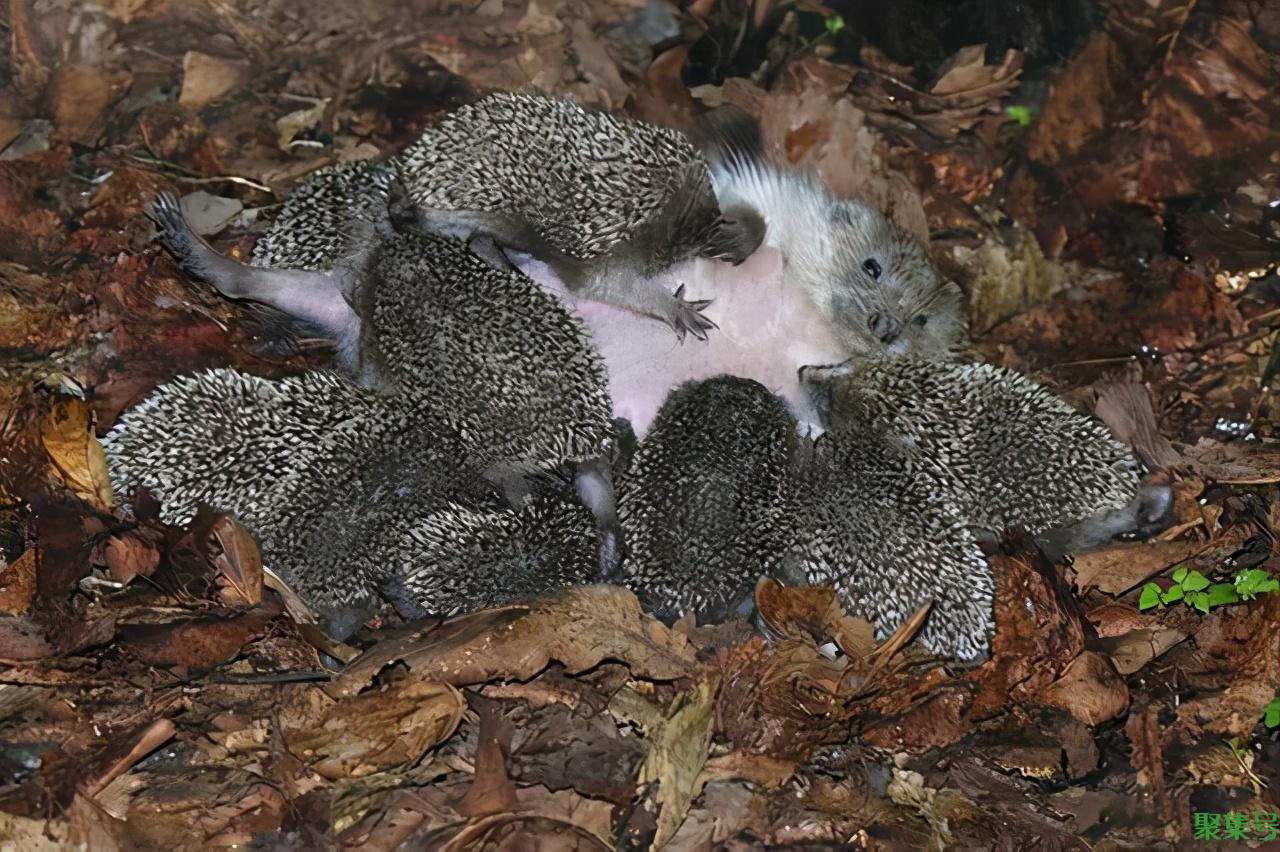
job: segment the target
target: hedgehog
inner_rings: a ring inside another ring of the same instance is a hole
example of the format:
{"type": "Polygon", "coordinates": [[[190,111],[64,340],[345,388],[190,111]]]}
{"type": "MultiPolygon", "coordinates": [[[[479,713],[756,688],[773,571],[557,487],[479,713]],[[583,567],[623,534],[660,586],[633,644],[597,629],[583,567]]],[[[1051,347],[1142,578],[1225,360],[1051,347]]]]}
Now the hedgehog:
{"type": "Polygon", "coordinates": [[[653,613],[669,620],[689,610],[714,621],[742,611],[744,601],[750,603],[755,577],[778,572],[785,543],[786,523],[792,506],[799,435],[784,403],[753,380],[724,376],[683,385],[669,396],[643,442],[618,478],[618,511],[630,552],[624,564],[624,579],[653,613]]]}
{"type": "Polygon", "coordinates": [[[428,128],[395,160],[409,199],[422,226],[431,232],[464,237],[487,234],[505,251],[529,254],[548,265],[571,292],[667,322],[682,339],[687,332],[703,339],[711,325],[701,313],[704,302],[684,300],[682,287],[668,288],[670,268],[682,261],[702,256],[740,263],[758,247],[765,227],[761,217],[745,207],[721,208],[713,191],[707,162],[687,136],[673,129],[586,110],[569,100],[526,93],[495,93],[455,111],[428,128]]]}
{"type": "Polygon", "coordinates": [[[461,440],[436,424],[329,371],[271,380],[224,368],[182,377],[160,387],[146,402],[125,413],[104,440],[112,481],[127,494],[142,486],[163,498],[162,519],[176,524],[188,521],[202,502],[233,514],[259,540],[265,561],[318,612],[327,633],[344,639],[388,600],[403,617],[451,614],[595,579],[597,545],[594,521],[587,508],[552,495],[538,495],[514,510],[489,490],[476,487],[461,440]]]}
{"type": "Polygon", "coordinates": [[[994,582],[982,546],[1008,524],[1019,524],[1070,551],[1096,546],[1118,531],[1152,527],[1151,506],[1167,506],[1168,487],[1141,487],[1138,463],[1101,426],[1075,412],[1035,383],[1000,367],[905,359],[857,359],[834,367],[807,367],[800,379],[829,428],[816,442],[796,437],[783,404],[762,385],[741,379],[715,378],[683,387],[664,406],[619,482],[619,513],[629,541],[647,543],[653,554],[626,563],[626,580],[666,618],[691,611],[715,616],[744,601],[763,573],[791,583],[831,584],[851,611],[873,620],[883,638],[930,600],[935,604],[919,638],[931,652],[973,663],[985,655],[993,625],[994,582]]]}
{"type": "Polygon", "coordinates": [[[913,446],[919,446],[943,466],[956,494],[969,495],[962,511],[972,526],[991,539],[1014,523],[1037,535],[1051,557],[1096,548],[1122,533],[1144,535],[1161,526],[1170,507],[1171,491],[1164,483],[1140,484],[1145,469],[1130,448],[1115,439],[1101,422],[1082,415],[1040,385],[1014,371],[982,363],[928,363],[912,358],[893,360],[855,358],[836,366],[803,368],[799,380],[826,425],[853,438],[865,430],[887,428],[913,446]]]}
{"type": "MultiPolygon", "coordinates": [[[[122,418],[105,440],[114,474],[127,489],[143,484],[172,506],[172,520],[189,516],[197,503],[208,502],[236,512],[275,554],[347,551],[328,540],[356,534],[348,549],[355,549],[370,524],[382,523],[370,507],[420,493],[433,508],[461,495],[470,511],[490,510],[481,500],[499,493],[519,513],[529,500],[568,495],[570,481],[597,521],[601,577],[613,576],[622,551],[608,466],[614,428],[602,364],[587,342],[583,327],[525,276],[495,271],[456,241],[394,229],[388,222],[371,219],[366,233],[351,232],[353,251],[325,271],[244,267],[210,249],[190,230],[171,196],[164,195],[153,210],[165,244],[186,271],[230,297],[265,303],[323,328],[338,341],[344,368],[272,381],[230,371],[179,378],[122,418]]],[[[335,604],[358,614],[372,602],[368,578],[357,575],[335,604]]],[[[318,588],[342,579],[319,573],[318,588]]]]}

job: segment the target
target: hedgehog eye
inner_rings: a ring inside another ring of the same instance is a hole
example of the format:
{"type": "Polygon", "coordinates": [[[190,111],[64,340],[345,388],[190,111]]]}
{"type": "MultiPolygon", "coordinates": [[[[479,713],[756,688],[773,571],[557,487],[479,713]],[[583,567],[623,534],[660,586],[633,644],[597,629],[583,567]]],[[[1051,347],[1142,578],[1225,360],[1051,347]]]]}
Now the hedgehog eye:
{"type": "Polygon", "coordinates": [[[914,322],[917,326],[924,327],[927,323],[927,316],[920,314],[914,318],[914,322]]]}
{"type": "Polygon", "coordinates": [[[866,259],[862,265],[863,270],[874,279],[879,279],[882,273],[882,269],[879,263],[874,259],[866,259]]]}

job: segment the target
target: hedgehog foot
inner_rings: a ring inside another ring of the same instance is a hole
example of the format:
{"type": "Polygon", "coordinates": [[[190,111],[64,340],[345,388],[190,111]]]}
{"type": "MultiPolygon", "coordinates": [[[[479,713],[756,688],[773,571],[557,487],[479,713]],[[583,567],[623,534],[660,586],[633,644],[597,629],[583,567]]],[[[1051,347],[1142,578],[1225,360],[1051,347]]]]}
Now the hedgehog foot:
{"type": "Polygon", "coordinates": [[[692,334],[695,338],[706,341],[708,330],[719,328],[717,324],[702,313],[703,309],[710,305],[712,300],[684,300],[685,285],[681,284],[673,293],[667,314],[663,318],[674,330],[679,340],[683,342],[687,334],[692,334]]]}
{"type": "Polygon", "coordinates": [[[757,250],[763,241],[766,229],[764,219],[754,210],[747,207],[736,207],[725,211],[717,222],[710,239],[701,252],[701,256],[728,262],[736,266],[741,264],[757,250]]]}

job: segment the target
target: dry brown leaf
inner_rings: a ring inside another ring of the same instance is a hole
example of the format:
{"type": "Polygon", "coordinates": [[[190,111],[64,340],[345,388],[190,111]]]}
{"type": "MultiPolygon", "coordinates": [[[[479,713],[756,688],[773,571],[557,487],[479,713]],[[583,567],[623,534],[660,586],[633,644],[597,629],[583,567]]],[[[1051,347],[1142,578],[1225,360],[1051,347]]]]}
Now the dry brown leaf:
{"type": "Polygon", "coordinates": [[[1110,595],[1121,595],[1163,571],[1190,558],[1205,549],[1205,544],[1192,541],[1153,541],[1141,543],[1117,543],[1103,549],[1075,556],[1072,561],[1075,572],[1074,588],[1083,593],[1094,587],[1110,595]]]}
{"type": "Polygon", "coordinates": [[[762,577],[757,584],[755,592],[756,605],[760,616],[774,633],[786,638],[809,637],[819,645],[830,639],[848,656],[858,658],[866,657],[876,649],[874,626],[864,619],[846,615],[841,608],[834,590],[829,587],[786,587],[767,577],[762,577]]]}
{"type": "Polygon", "coordinates": [[[1059,679],[1047,686],[1038,696],[1044,703],[1062,709],[1086,725],[1095,726],[1119,716],[1127,709],[1129,702],[1129,691],[1124,681],[1116,672],[1108,658],[1092,651],[1084,651],[1068,666],[1059,679]]]}
{"type": "Polygon", "coordinates": [[[474,780],[464,796],[455,807],[459,813],[472,818],[512,812],[520,808],[516,788],[509,775],[507,767],[513,733],[512,724],[491,706],[484,703],[479,711],[480,725],[476,755],[474,761],[474,780]]]}
{"type": "Polygon", "coordinates": [[[121,583],[128,583],[138,575],[151,576],[160,564],[160,554],[156,547],[141,536],[132,531],[109,538],[102,549],[103,560],[113,578],[121,583]]]}
{"type": "Polygon", "coordinates": [[[256,542],[247,530],[228,516],[222,515],[214,523],[210,534],[222,551],[212,561],[219,573],[218,581],[221,588],[219,596],[223,603],[232,606],[253,606],[261,601],[264,581],[262,556],[256,542]]]}
{"type": "Polygon", "coordinates": [[[234,91],[250,78],[251,64],[240,60],[233,60],[189,50],[183,57],[183,75],[182,86],[178,101],[180,105],[189,109],[196,110],[234,91]]]}
{"type": "Polygon", "coordinates": [[[1141,367],[1134,361],[1118,374],[1094,385],[1097,398],[1094,411],[1118,440],[1132,447],[1148,467],[1155,470],[1163,469],[1178,462],[1180,457],[1167,438],[1160,434],[1150,393],[1141,380],[1141,367]]]}
{"type": "Polygon", "coordinates": [[[309,689],[292,708],[287,721],[282,721],[282,731],[291,752],[311,765],[318,774],[329,779],[356,778],[415,762],[430,749],[449,738],[457,728],[467,704],[459,691],[448,684],[406,680],[346,700],[334,701],[318,688],[309,689]]]}
{"type": "Polygon", "coordinates": [[[690,807],[701,791],[704,781],[702,772],[706,762],[712,734],[712,723],[716,686],[711,680],[705,680],[676,699],[665,722],[652,738],[653,743],[637,780],[639,786],[656,781],[656,789],[650,794],[657,807],[657,832],[652,843],[655,848],[660,848],[675,834],[687,815],[690,807]]]}
{"type": "Polygon", "coordinates": [[[34,546],[28,548],[12,562],[0,569],[0,615],[19,615],[26,612],[33,602],[37,586],[38,551],[34,546]]]}
{"type": "Polygon", "coordinates": [[[728,754],[720,755],[707,760],[700,783],[704,785],[713,781],[736,780],[745,780],[772,790],[780,787],[793,777],[797,769],[797,761],[778,758],[736,750],[728,754]]]}
{"type": "Polygon", "coordinates": [[[1119,57],[1119,49],[1106,31],[1099,29],[1092,33],[1084,47],[1052,82],[1049,96],[1031,131],[1027,152],[1031,158],[1050,165],[1056,164],[1080,151],[1085,144],[1108,126],[1106,109],[1115,96],[1113,77],[1122,66],[1119,57]]]}
{"type": "Polygon", "coordinates": [[[117,641],[150,664],[161,666],[181,666],[194,671],[209,670],[236,656],[248,641],[263,630],[270,621],[279,614],[279,609],[261,607],[230,618],[201,616],[162,624],[135,624],[118,627],[117,641]]]}
{"type": "Polygon", "coordinates": [[[110,511],[115,504],[107,469],[104,451],[92,431],[92,412],[90,406],[81,399],[60,399],[45,420],[41,433],[41,440],[63,483],[79,497],[101,511],[110,511]]]}
{"type": "Polygon", "coordinates": [[[386,666],[400,659],[419,677],[437,679],[457,685],[473,684],[496,678],[527,680],[556,659],[571,673],[584,671],[607,659],[627,664],[635,676],[653,680],[673,680],[694,673],[694,652],[683,639],[642,610],[633,592],[613,586],[576,586],[530,603],[493,608],[457,618],[438,626],[420,627],[405,632],[400,638],[385,640],[357,659],[328,688],[334,697],[358,694],[386,666]]]}
{"type": "Polygon", "coordinates": [[[86,145],[93,145],[104,128],[106,111],[127,89],[133,77],[126,71],[87,65],[67,64],[58,68],[50,87],[49,95],[56,132],[62,138],[86,145]]]}
{"type": "Polygon", "coordinates": [[[1196,476],[1219,483],[1238,485],[1256,485],[1280,482],[1280,447],[1247,442],[1225,444],[1206,438],[1201,438],[1196,445],[1186,448],[1183,453],[1183,462],[1196,476]]]}
{"type": "Polygon", "coordinates": [[[1138,671],[1150,661],[1162,655],[1188,637],[1186,632],[1173,628],[1157,626],[1130,631],[1116,638],[1115,643],[1108,643],[1110,647],[1109,655],[1118,673],[1126,676],[1138,671]]]}

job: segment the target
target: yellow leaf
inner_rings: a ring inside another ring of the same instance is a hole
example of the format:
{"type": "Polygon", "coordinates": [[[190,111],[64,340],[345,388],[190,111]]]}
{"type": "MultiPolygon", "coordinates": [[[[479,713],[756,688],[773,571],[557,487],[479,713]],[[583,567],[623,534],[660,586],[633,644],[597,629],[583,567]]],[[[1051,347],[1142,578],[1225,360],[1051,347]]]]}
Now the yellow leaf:
{"type": "Polygon", "coordinates": [[[110,511],[115,505],[103,449],[92,432],[92,419],[90,406],[82,400],[68,399],[56,405],[43,424],[41,440],[56,470],[59,480],[79,497],[102,511],[110,511]]]}

